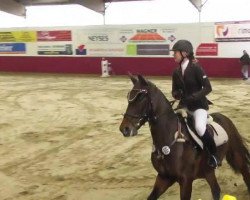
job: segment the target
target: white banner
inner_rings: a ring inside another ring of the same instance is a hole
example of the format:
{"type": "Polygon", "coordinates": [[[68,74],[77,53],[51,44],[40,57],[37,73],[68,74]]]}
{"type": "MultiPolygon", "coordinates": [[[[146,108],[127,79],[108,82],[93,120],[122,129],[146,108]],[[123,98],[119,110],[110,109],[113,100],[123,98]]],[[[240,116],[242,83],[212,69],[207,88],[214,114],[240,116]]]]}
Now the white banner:
{"type": "Polygon", "coordinates": [[[170,44],[173,44],[177,40],[176,32],[175,28],[161,27],[154,27],[146,26],[138,27],[134,26],[133,28],[128,27],[126,28],[108,28],[104,29],[99,28],[95,29],[81,29],[76,31],[76,37],[77,41],[75,51],[76,55],[95,56],[141,56],[152,55],[154,56],[169,55],[169,50],[170,44]]]}
{"type": "Polygon", "coordinates": [[[250,41],[250,21],[243,21],[241,22],[221,22],[215,23],[214,29],[215,37],[215,41],[220,42],[227,42],[246,41],[250,41]]]}

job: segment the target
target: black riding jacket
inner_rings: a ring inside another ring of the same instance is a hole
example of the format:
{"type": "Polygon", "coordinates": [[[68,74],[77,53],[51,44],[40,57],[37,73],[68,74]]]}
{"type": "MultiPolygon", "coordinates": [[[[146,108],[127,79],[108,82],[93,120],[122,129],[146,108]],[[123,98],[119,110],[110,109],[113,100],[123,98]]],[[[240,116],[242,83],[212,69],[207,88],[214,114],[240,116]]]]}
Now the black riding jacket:
{"type": "Polygon", "coordinates": [[[244,55],[240,57],[240,61],[242,65],[249,65],[250,63],[250,59],[248,54],[246,52],[244,55]]]}
{"type": "Polygon", "coordinates": [[[203,70],[201,66],[196,62],[194,62],[190,61],[186,69],[185,68],[184,77],[182,74],[181,66],[180,66],[174,70],[172,77],[172,95],[175,99],[180,100],[180,104],[181,106],[185,106],[189,109],[187,110],[193,111],[200,108],[207,110],[209,109],[208,102],[209,102],[206,97],[212,90],[212,88],[209,80],[203,70]]]}

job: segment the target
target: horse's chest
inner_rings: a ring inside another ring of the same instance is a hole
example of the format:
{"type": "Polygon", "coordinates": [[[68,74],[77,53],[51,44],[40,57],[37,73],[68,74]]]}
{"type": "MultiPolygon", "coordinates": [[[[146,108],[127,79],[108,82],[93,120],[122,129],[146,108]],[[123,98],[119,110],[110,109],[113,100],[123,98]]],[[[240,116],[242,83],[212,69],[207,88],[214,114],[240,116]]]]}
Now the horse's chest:
{"type": "Polygon", "coordinates": [[[171,156],[159,158],[160,157],[153,153],[152,154],[152,163],[155,169],[159,174],[167,176],[177,176],[179,170],[178,169],[178,165],[177,167],[175,162],[171,157],[171,156]]]}

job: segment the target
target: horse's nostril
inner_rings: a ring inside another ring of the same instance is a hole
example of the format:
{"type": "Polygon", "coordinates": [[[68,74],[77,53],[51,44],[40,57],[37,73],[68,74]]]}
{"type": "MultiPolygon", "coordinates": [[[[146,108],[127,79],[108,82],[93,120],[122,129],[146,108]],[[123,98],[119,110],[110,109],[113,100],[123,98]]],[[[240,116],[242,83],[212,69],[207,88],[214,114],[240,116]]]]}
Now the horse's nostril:
{"type": "Polygon", "coordinates": [[[123,132],[124,136],[129,136],[130,134],[130,128],[128,127],[124,127],[123,132]]]}

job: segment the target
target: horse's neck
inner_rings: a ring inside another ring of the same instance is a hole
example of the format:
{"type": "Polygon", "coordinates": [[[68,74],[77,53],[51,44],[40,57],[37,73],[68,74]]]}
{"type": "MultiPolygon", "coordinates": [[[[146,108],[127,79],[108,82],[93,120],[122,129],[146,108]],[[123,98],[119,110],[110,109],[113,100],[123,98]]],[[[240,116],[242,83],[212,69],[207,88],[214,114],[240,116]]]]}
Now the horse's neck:
{"type": "Polygon", "coordinates": [[[158,89],[158,93],[157,96],[158,94],[157,103],[156,101],[154,111],[157,116],[167,115],[165,116],[167,117],[163,117],[165,118],[163,119],[172,120],[172,118],[177,118],[177,116],[174,111],[170,103],[162,92],[158,89]]]}
{"type": "Polygon", "coordinates": [[[172,142],[174,139],[174,135],[177,130],[178,125],[178,121],[177,116],[172,108],[170,104],[163,94],[162,94],[161,98],[158,99],[158,101],[157,105],[154,109],[154,113],[156,118],[155,122],[150,123],[150,128],[154,144],[157,146],[167,145],[167,144],[172,142]]]}

